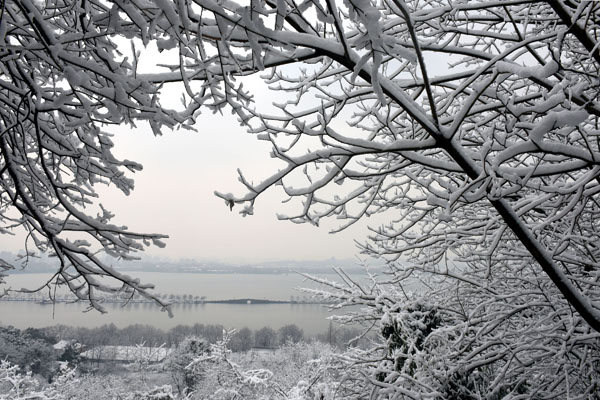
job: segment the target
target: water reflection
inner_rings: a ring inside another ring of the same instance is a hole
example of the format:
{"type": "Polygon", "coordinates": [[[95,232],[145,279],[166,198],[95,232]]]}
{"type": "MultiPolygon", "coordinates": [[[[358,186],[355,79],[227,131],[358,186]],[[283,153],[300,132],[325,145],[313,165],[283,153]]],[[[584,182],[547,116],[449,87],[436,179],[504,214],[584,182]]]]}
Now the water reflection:
{"type": "Polygon", "coordinates": [[[288,324],[295,324],[302,328],[309,335],[325,332],[328,327],[327,317],[331,315],[325,306],[314,304],[258,304],[254,305],[236,304],[180,304],[172,306],[174,317],[170,318],[155,305],[147,303],[135,303],[124,307],[114,303],[105,305],[108,313],[102,314],[94,310],[86,311],[87,307],[82,304],[69,304],[41,305],[31,302],[0,302],[0,323],[4,325],[12,325],[18,328],[39,327],[62,324],[76,326],[94,327],[112,323],[121,328],[134,324],[145,324],[166,330],[181,324],[185,325],[202,324],[220,324],[227,328],[244,328],[258,329],[267,326],[277,329],[288,324]]]}

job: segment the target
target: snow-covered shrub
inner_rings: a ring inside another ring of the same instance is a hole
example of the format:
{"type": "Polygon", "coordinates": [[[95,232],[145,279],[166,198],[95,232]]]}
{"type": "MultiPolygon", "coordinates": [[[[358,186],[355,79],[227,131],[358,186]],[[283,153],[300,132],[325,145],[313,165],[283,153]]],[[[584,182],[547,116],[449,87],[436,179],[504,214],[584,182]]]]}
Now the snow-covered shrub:
{"type": "Polygon", "coordinates": [[[145,391],[137,391],[130,393],[125,396],[125,400],[176,400],[180,397],[173,393],[171,385],[163,385],[165,386],[158,387],[145,391]]]}
{"type": "Polygon", "coordinates": [[[3,359],[0,363],[0,399],[5,400],[68,400],[80,397],[75,397],[71,395],[81,384],[75,369],[69,368],[66,364],[62,364],[61,368],[51,384],[44,381],[41,382],[32,376],[31,370],[21,374],[19,366],[12,365],[7,361],[3,359]]]}
{"type": "Polygon", "coordinates": [[[202,379],[206,371],[206,365],[194,361],[211,355],[211,347],[205,339],[197,336],[189,336],[182,340],[175,350],[167,356],[163,363],[164,368],[170,375],[180,394],[185,394],[192,390],[197,383],[202,379]],[[190,367],[191,363],[194,366],[190,367]]]}
{"type": "Polygon", "coordinates": [[[436,307],[422,302],[416,302],[412,304],[402,305],[401,309],[397,311],[389,311],[385,313],[381,319],[381,333],[386,342],[389,357],[393,360],[395,371],[402,372],[413,375],[418,367],[419,359],[419,354],[424,350],[425,342],[433,331],[441,325],[442,320],[436,307]]]}
{"type": "Polygon", "coordinates": [[[276,400],[297,399],[330,399],[337,384],[330,369],[333,357],[331,347],[320,343],[289,342],[274,350],[252,350],[242,353],[232,353],[228,347],[229,341],[236,331],[224,332],[223,340],[211,345],[211,350],[190,363],[187,368],[192,372],[197,370],[202,375],[190,396],[194,399],[203,399],[208,398],[216,400],[251,399],[272,399],[276,400]]]}
{"type": "Polygon", "coordinates": [[[209,350],[193,359],[186,367],[187,373],[198,378],[191,397],[199,399],[209,397],[216,400],[225,400],[241,398],[255,399],[272,392],[269,383],[273,375],[272,371],[265,369],[244,368],[232,360],[232,353],[228,345],[235,331],[223,331],[223,339],[211,345],[209,350]]]}
{"type": "Polygon", "coordinates": [[[0,327],[0,359],[5,359],[18,366],[24,371],[31,371],[34,375],[38,374],[47,379],[51,377],[56,371],[58,367],[56,361],[57,353],[47,341],[37,338],[32,337],[27,331],[23,331],[9,326],[10,327],[0,327]]]}
{"type": "Polygon", "coordinates": [[[37,390],[40,384],[31,374],[31,370],[21,375],[19,366],[13,365],[9,362],[5,360],[0,360],[0,399],[7,400],[20,400],[24,398],[40,395],[42,394],[37,390]]]}

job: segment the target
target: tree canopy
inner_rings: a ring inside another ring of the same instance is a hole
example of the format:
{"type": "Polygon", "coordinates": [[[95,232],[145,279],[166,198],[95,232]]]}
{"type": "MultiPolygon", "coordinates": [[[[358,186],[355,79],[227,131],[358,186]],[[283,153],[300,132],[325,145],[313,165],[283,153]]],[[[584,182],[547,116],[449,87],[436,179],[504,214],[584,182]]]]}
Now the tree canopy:
{"type": "MultiPolygon", "coordinates": [[[[126,290],[147,293],[147,286],[116,272],[97,256],[97,251],[123,258],[151,243],[161,245],[161,235],[141,234],[110,224],[111,212],[102,208],[98,216],[89,215],[95,200],[94,184],[114,184],[126,193],[133,187],[124,172],[141,168],[136,162],[114,158],[106,125],[148,122],[157,135],[163,127],[192,126],[202,110],[232,111],[251,134],[272,144],[272,156],[282,161],[282,168],[257,184],[239,174],[248,191],[240,194],[216,193],[232,208],[239,204],[243,215],[253,214],[253,205],[263,192],[279,185],[298,206],[298,213],[280,218],[317,224],[324,218],[340,219],[339,230],[376,213],[387,222],[375,227],[361,249],[367,255],[388,260],[388,279],[367,289],[348,281],[350,289],[333,285],[341,302],[366,304],[378,311],[374,316],[353,316],[364,321],[378,317],[388,343],[381,362],[368,380],[382,391],[395,391],[409,397],[418,392],[439,393],[440,374],[461,375],[473,394],[483,384],[499,396],[532,390],[541,393],[593,393],[597,351],[600,322],[598,220],[600,183],[599,100],[600,79],[599,2],[590,1],[501,1],[307,0],[257,0],[249,2],[198,0],[86,0],[4,1],[0,26],[1,230],[21,225],[29,232],[26,244],[55,255],[59,261],[57,278],[81,298],[93,303],[95,290],[120,290],[104,286],[96,277],[110,274],[120,280],[126,290]],[[400,322],[426,311],[438,323],[426,325],[418,335],[444,337],[455,364],[446,368],[429,359],[439,369],[404,360],[426,351],[428,340],[405,346],[400,322]],[[138,52],[151,44],[176,54],[170,65],[155,73],[138,73],[138,52]],[[272,107],[255,103],[242,78],[258,72],[278,98],[272,107]],[[172,82],[182,87],[182,105],[175,110],[160,106],[161,87],[172,82]],[[416,277],[428,285],[429,305],[402,291],[407,277],[416,277]],[[564,378],[551,379],[535,366],[547,361],[564,369],[564,378]],[[469,373],[493,365],[489,379],[469,384],[469,373]],[[519,340],[531,350],[521,362],[519,340]],[[428,383],[415,383],[417,374],[429,375],[428,383]]],[[[445,380],[447,393],[456,389],[445,380]]]]}

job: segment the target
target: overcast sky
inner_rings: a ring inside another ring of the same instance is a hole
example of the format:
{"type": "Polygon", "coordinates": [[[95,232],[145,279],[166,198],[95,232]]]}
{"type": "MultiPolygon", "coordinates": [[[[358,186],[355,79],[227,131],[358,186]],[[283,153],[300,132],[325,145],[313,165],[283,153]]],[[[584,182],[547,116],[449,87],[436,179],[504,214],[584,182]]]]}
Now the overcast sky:
{"type": "Polygon", "coordinates": [[[218,115],[206,114],[197,121],[198,132],[181,131],[167,132],[161,137],[153,137],[150,131],[120,129],[115,136],[117,154],[142,163],[145,170],[135,174],[136,186],[133,194],[127,197],[114,190],[106,197],[106,205],[116,212],[119,222],[139,231],[164,233],[170,236],[165,249],[151,249],[151,254],[176,258],[183,257],[217,259],[226,261],[247,262],[282,259],[302,259],[349,258],[355,254],[354,238],[360,229],[354,229],[335,235],[328,234],[327,225],[319,228],[310,225],[278,220],[276,214],[287,209],[281,203],[286,197],[279,186],[257,201],[254,216],[243,217],[237,212],[242,208],[238,206],[231,211],[222,200],[214,195],[213,191],[244,193],[244,188],[237,180],[237,167],[255,181],[277,170],[278,164],[269,157],[270,146],[244,131],[232,115],[218,115]]]}
{"type": "MultiPolygon", "coordinates": [[[[327,224],[318,228],[307,224],[300,225],[278,220],[276,214],[287,209],[280,203],[286,197],[279,187],[257,201],[254,215],[245,218],[238,214],[239,206],[230,211],[222,199],[215,197],[214,191],[241,193],[244,189],[237,180],[237,168],[241,168],[249,178],[256,180],[277,169],[276,161],[269,157],[270,146],[244,131],[232,115],[214,115],[207,113],[198,119],[197,132],[186,131],[164,132],[163,136],[154,137],[150,129],[132,129],[124,125],[115,130],[115,155],[136,161],[144,166],[143,171],[127,175],[135,179],[135,189],[129,197],[114,188],[108,190],[97,186],[104,206],[116,214],[113,222],[128,226],[131,230],[147,233],[164,233],[170,236],[164,249],[149,248],[146,253],[167,258],[193,258],[245,263],[269,260],[293,259],[298,260],[337,258],[352,258],[356,253],[353,239],[366,235],[364,228],[355,227],[335,235],[328,234],[327,224]]],[[[24,235],[12,237],[0,234],[0,250],[16,252],[23,249],[24,235]]]]}

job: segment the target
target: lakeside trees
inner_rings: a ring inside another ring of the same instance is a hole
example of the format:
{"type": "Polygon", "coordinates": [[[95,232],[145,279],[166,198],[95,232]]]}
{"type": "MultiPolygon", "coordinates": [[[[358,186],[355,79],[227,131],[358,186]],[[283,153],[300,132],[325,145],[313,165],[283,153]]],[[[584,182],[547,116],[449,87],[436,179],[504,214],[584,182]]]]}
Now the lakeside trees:
{"type": "Polygon", "coordinates": [[[28,371],[32,374],[41,375],[48,380],[57,370],[56,359],[58,355],[52,346],[53,344],[47,336],[35,337],[36,330],[30,329],[22,332],[11,327],[0,327],[0,360],[8,362],[20,368],[21,370],[28,371]]]}
{"type": "Polygon", "coordinates": [[[339,304],[360,304],[370,311],[348,315],[345,321],[363,321],[381,329],[384,341],[370,352],[354,351],[346,357],[354,378],[348,380],[348,393],[378,396],[497,396],[584,397],[597,391],[600,318],[598,220],[600,180],[598,129],[600,80],[599,3],[591,1],[365,1],[253,1],[249,5],[208,0],[83,2],[6,0],[1,21],[1,170],[3,228],[24,225],[37,249],[52,251],[60,262],[57,278],[94,306],[94,290],[119,290],[100,284],[96,275],[114,275],[127,289],[146,293],[147,286],[118,274],[94,255],[98,247],[111,256],[124,257],[152,242],[160,245],[160,235],[136,234],[110,224],[108,210],[92,218],[82,207],[94,198],[94,183],[111,182],[126,192],[132,187],[122,170],[140,168],[136,163],[114,159],[103,125],[148,121],[158,135],[160,128],[191,124],[201,109],[232,111],[249,132],[270,143],[283,168],[256,184],[239,174],[248,191],[244,194],[216,193],[231,207],[242,205],[242,215],[252,215],[254,203],[264,191],[280,185],[299,210],[281,219],[316,224],[327,217],[341,220],[339,230],[372,215],[382,222],[360,248],[366,255],[387,259],[390,273],[367,287],[345,278],[347,286],[329,283],[339,304]],[[178,58],[167,72],[137,73],[137,48],[152,41],[161,49],[175,49],[178,58]],[[254,103],[241,78],[259,71],[278,99],[273,108],[254,103]],[[159,106],[160,84],[179,82],[183,89],[183,107],[172,111],[159,106]],[[113,35],[135,47],[127,60],[113,35]],[[403,289],[419,279],[427,289],[415,294],[403,289]],[[82,242],[81,233],[95,242],[82,242]]]}
{"type": "Polygon", "coordinates": [[[229,399],[237,397],[252,399],[267,395],[275,399],[311,399],[318,393],[329,392],[328,400],[337,385],[336,377],[341,373],[334,367],[334,347],[318,340],[293,341],[281,336],[282,332],[300,332],[299,328],[290,325],[279,331],[279,345],[272,348],[252,349],[252,332],[247,328],[228,332],[221,327],[200,326],[180,327],[169,332],[158,331],[152,326],[137,325],[121,329],[111,326],[96,328],[51,327],[37,330],[29,329],[23,331],[13,328],[0,328],[0,399],[44,399],[115,398],[146,400],[159,398],[158,393],[170,399],[229,399]],[[218,337],[207,338],[202,335],[214,330],[220,331],[218,337]],[[103,335],[106,331],[112,332],[110,338],[103,335]],[[176,336],[178,341],[166,344],[176,336]],[[43,346],[45,357],[40,357],[43,346]],[[177,337],[186,331],[186,337],[177,337]],[[58,346],[51,346],[60,339],[58,346]]]}

